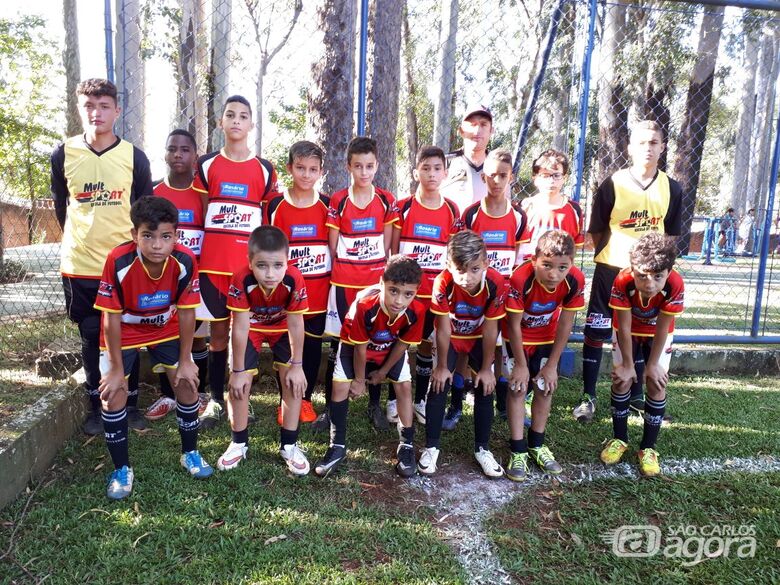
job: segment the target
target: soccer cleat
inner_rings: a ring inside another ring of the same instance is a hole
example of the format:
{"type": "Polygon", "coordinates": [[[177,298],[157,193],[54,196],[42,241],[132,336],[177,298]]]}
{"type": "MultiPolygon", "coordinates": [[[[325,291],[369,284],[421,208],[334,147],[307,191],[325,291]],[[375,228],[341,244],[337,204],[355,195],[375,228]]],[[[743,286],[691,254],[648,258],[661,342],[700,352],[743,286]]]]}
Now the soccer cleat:
{"type": "Polygon", "coordinates": [[[204,413],[199,418],[200,429],[209,429],[213,428],[218,424],[222,417],[224,412],[224,405],[219,402],[212,399],[208,403],[204,413]]]}
{"type": "Polygon", "coordinates": [[[638,451],[637,455],[639,463],[639,470],[641,475],[645,477],[654,477],[660,474],[661,470],[660,469],[659,456],[658,452],[651,448],[648,448],[638,451]]]}
{"type": "Polygon", "coordinates": [[[205,461],[197,450],[182,453],[180,460],[181,465],[189,472],[192,477],[199,479],[204,479],[210,477],[213,473],[213,468],[205,461]]]}
{"type": "Polygon", "coordinates": [[[641,416],[644,414],[645,407],[645,403],[644,399],[640,398],[635,398],[630,400],[629,407],[630,411],[634,414],[641,416]]]}
{"type": "Polygon", "coordinates": [[[84,433],[91,436],[102,434],[104,433],[104,428],[101,413],[98,411],[91,411],[86,418],[82,428],[84,433]]]}
{"type": "Polygon", "coordinates": [[[138,430],[145,430],[147,427],[146,422],[143,417],[140,413],[137,407],[127,407],[127,414],[128,426],[133,429],[138,430]]]}
{"type": "Polygon", "coordinates": [[[614,438],[608,442],[605,448],[601,451],[600,458],[603,463],[607,465],[612,465],[619,462],[628,448],[628,444],[620,439],[614,438]]]}
{"type": "Polygon", "coordinates": [[[583,397],[582,401],[578,406],[573,409],[573,415],[576,420],[581,423],[588,423],[592,421],[595,413],[595,399],[586,394],[583,397]]]}
{"type": "Polygon", "coordinates": [[[409,478],[416,474],[416,467],[414,447],[409,444],[399,444],[397,451],[397,463],[395,467],[397,474],[404,478],[409,478]]]}
{"type": "Polygon", "coordinates": [[[296,444],[289,444],[283,446],[280,450],[280,455],[285,461],[290,472],[296,476],[304,476],[308,474],[310,470],[310,464],[302,449],[296,444]]]}
{"type": "Polygon", "coordinates": [[[421,400],[420,402],[414,403],[414,414],[417,421],[421,424],[426,424],[426,400],[421,400]]]}
{"type": "Polygon", "coordinates": [[[528,460],[529,457],[527,452],[519,453],[511,453],[509,464],[505,470],[505,474],[508,479],[519,482],[524,481],[529,473],[528,460]]]}
{"type": "Polygon", "coordinates": [[[372,424],[377,430],[384,431],[389,429],[389,423],[387,418],[378,403],[369,403],[368,410],[368,417],[372,424]]]}
{"type": "Polygon", "coordinates": [[[246,443],[236,443],[231,441],[230,445],[228,447],[218,460],[217,467],[219,470],[224,471],[235,469],[239,465],[242,460],[246,459],[246,455],[248,450],[246,443]]]}
{"type": "Polygon", "coordinates": [[[344,446],[337,446],[331,445],[324,456],[316,465],[314,470],[316,475],[323,478],[327,477],[337,470],[337,469],[346,458],[346,450],[344,446]]]}
{"type": "Polygon", "coordinates": [[[433,475],[437,469],[437,462],[440,452],[439,448],[432,447],[423,449],[417,462],[417,470],[424,475],[433,475]]]}
{"type": "Polygon", "coordinates": [[[301,403],[301,408],[300,412],[299,421],[303,423],[311,423],[317,420],[317,415],[312,405],[311,401],[303,399],[301,403]]]}
{"type": "Polygon", "coordinates": [[[397,405],[397,400],[388,400],[386,406],[386,418],[389,423],[396,423],[399,421],[397,405]]]}
{"type": "Polygon", "coordinates": [[[205,411],[208,405],[209,401],[209,395],[206,393],[199,393],[199,402],[198,415],[201,416],[205,411]]]}
{"type": "Polygon", "coordinates": [[[166,396],[162,396],[148,407],[144,416],[147,420],[152,421],[160,420],[176,409],[176,401],[166,396]]]}
{"type": "Polygon", "coordinates": [[[107,498],[114,500],[120,500],[130,495],[133,486],[134,474],[132,468],[124,466],[116,470],[110,475],[107,490],[107,498]]]}
{"type": "Polygon", "coordinates": [[[552,453],[548,447],[543,445],[543,446],[536,448],[529,448],[529,454],[537,465],[543,472],[554,475],[559,475],[562,471],[562,467],[555,459],[552,453]]]}
{"type": "Polygon", "coordinates": [[[481,447],[475,453],[475,458],[480,465],[483,472],[487,477],[494,478],[502,477],[504,474],[504,469],[495,459],[491,452],[481,447]]]}
{"type": "Polygon", "coordinates": [[[462,409],[456,409],[451,406],[447,410],[445,416],[443,420],[442,425],[443,430],[450,431],[454,430],[462,417],[462,409]]]}
{"type": "Polygon", "coordinates": [[[311,425],[311,430],[316,433],[328,432],[330,429],[330,419],[328,410],[324,410],[311,425]]]}

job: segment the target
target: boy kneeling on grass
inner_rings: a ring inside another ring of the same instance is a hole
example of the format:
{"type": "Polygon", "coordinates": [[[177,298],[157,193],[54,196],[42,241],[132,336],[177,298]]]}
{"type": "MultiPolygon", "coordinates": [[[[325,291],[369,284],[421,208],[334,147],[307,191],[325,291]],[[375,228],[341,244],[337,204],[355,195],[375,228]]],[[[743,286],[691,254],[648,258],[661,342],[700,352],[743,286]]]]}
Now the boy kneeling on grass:
{"type": "Polygon", "coordinates": [[[348,398],[364,395],[367,384],[380,384],[388,378],[393,384],[396,395],[399,421],[398,426],[400,441],[397,451],[396,472],[403,477],[410,477],[415,474],[414,417],[408,350],[410,345],[417,345],[421,342],[426,308],[415,298],[423,277],[423,272],[416,260],[402,255],[394,255],[388,261],[378,287],[370,287],[359,293],[346,315],[341,331],[333,378],[333,391],[330,407],[331,443],[324,457],[314,468],[317,476],[326,477],[336,470],[346,457],[346,442],[348,398]]]}
{"type": "Polygon", "coordinates": [[[511,373],[507,405],[510,434],[511,459],[505,471],[506,477],[515,481],[523,481],[527,476],[529,454],[544,473],[559,474],[562,470],[549,448],[544,446],[545,426],[550,413],[552,398],[558,384],[558,364],[571,332],[576,311],[584,309],[584,277],[582,272],[574,265],[575,243],[572,236],[561,230],[550,230],[538,239],[534,254],[529,261],[516,268],[510,278],[506,309],[509,314],[509,324],[505,331],[504,358],[506,371],[511,373]],[[533,394],[532,407],[532,420],[527,439],[523,438],[525,411],[525,401],[530,379],[534,381],[537,389],[533,394]]]}
{"type": "Polygon", "coordinates": [[[601,452],[600,459],[607,465],[618,463],[628,448],[628,434],[627,423],[629,412],[630,389],[637,377],[634,364],[637,357],[644,356],[645,364],[644,379],[647,387],[643,435],[638,453],[639,471],[645,478],[660,474],[660,466],[655,446],[665,412],[668,377],[675,316],[682,314],[684,302],[684,285],[682,277],[673,269],[678,250],[674,239],[654,231],[644,236],[630,250],[631,267],[620,271],[613,284],[609,305],[614,312],[612,392],[611,396],[614,437],[601,452]]]}
{"type": "Polygon", "coordinates": [[[147,347],[155,372],[167,374],[175,393],[177,416],[182,445],[181,465],[195,478],[208,478],[214,471],[197,451],[198,427],[198,369],[190,356],[195,326],[195,308],[199,303],[199,282],[196,260],[191,251],[177,243],[178,210],[169,200],[156,197],[144,197],[135,202],[130,211],[132,240],[113,249],[107,256],[94,307],[103,312],[100,335],[100,355],[102,416],[107,446],[115,467],[108,484],[107,495],[110,499],[122,499],[131,494],[134,476],[128,455],[127,379],[142,347],[147,347]]]}

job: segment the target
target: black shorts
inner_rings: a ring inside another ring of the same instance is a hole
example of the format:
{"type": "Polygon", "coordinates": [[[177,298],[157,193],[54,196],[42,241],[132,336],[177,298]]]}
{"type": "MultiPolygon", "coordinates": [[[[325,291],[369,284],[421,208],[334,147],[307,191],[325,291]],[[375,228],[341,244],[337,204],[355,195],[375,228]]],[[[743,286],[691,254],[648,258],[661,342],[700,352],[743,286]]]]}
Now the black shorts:
{"type": "Polygon", "coordinates": [[[201,305],[196,310],[196,315],[198,319],[209,321],[217,321],[229,319],[231,313],[227,308],[227,295],[230,283],[231,277],[227,275],[206,273],[200,273],[199,278],[201,301],[201,305]]]}
{"type": "Polygon", "coordinates": [[[95,316],[100,318],[101,312],[93,307],[95,303],[100,281],[99,279],[94,279],[71,277],[62,275],[62,281],[67,315],[71,321],[78,324],[88,317],[95,316]]]}
{"type": "MultiPolygon", "coordinates": [[[[178,339],[173,339],[159,344],[146,346],[149,354],[153,373],[163,373],[168,369],[175,369],[178,365],[180,344],[178,339]]],[[[140,352],[140,348],[122,349],[122,358],[125,377],[129,376],[140,352]]],[[[110,366],[107,349],[100,352],[100,370],[102,375],[108,373],[110,366]]]]}
{"type": "MultiPolygon", "coordinates": [[[[531,345],[524,345],[523,348],[528,366],[530,378],[537,376],[541,368],[549,357],[554,344],[549,342],[549,344],[531,345]]],[[[510,374],[514,366],[514,358],[510,343],[504,343],[503,359],[504,371],[510,374]]]]}
{"type": "Polygon", "coordinates": [[[609,342],[612,337],[612,310],[609,306],[612,286],[616,276],[620,272],[620,268],[597,262],[591,284],[591,290],[584,332],[585,337],[602,342],[609,342]]]}
{"type": "Polygon", "coordinates": [[[263,343],[267,343],[272,351],[275,369],[279,367],[289,367],[289,363],[291,359],[291,350],[288,333],[263,334],[258,332],[250,331],[249,338],[247,341],[244,359],[244,369],[252,370],[254,374],[258,372],[259,358],[259,352],[263,343]]]}
{"type": "MultiPolygon", "coordinates": [[[[468,352],[468,364],[470,369],[475,373],[479,371],[482,367],[483,357],[483,349],[482,340],[478,339],[471,346],[468,352]]],[[[454,372],[456,368],[458,354],[451,341],[446,359],[447,368],[450,372],[454,372]]],[[[434,343],[433,350],[433,361],[435,369],[438,362],[438,352],[434,343]]]]}
{"type": "MultiPolygon", "coordinates": [[[[351,381],[355,378],[354,363],[354,346],[347,343],[340,343],[338,352],[336,358],[336,365],[334,371],[333,380],[343,382],[351,381]]],[[[405,382],[411,382],[411,372],[408,359],[408,350],[402,356],[390,369],[387,375],[387,379],[394,383],[405,382]]],[[[366,377],[372,372],[380,368],[381,364],[377,364],[373,362],[367,361],[364,376],[366,377]]]]}
{"type": "Polygon", "coordinates": [[[306,336],[317,338],[322,338],[324,333],[326,317],[326,313],[317,313],[310,315],[304,314],[304,332],[306,336]]]}

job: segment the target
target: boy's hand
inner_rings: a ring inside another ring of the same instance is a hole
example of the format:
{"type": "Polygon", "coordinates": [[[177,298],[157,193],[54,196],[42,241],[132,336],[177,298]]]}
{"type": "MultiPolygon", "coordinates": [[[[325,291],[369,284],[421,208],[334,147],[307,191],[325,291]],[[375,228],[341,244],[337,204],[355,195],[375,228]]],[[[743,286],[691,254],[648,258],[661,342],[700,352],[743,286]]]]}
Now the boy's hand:
{"type": "Polygon", "coordinates": [[[303,397],[307,386],[307,381],[301,366],[297,365],[293,365],[288,370],[286,378],[286,383],[288,387],[292,391],[294,398],[299,399],[303,397]]]}
{"type": "Polygon", "coordinates": [[[369,384],[375,385],[380,384],[387,378],[387,372],[382,369],[378,369],[380,370],[375,370],[368,375],[367,379],[369,384]]]}
{"type": "Polygon", "coordinates": [[[366,392],[366,379],[359,380],[354,378],[350,383],[349,392],[350,397],[354,397],[353,398],[361,396],[366,392]]]}
{"type": "Polygon", "coordinates": [[[179,389],[181,384],[196,392],[199,384],[198,368],[192,359],[186,359],[184,360],[180,360],[176,371],[173,384],[174,388],[179,389]]]}
{"type": "Polygon", "coordinates": [[[553,393],[557,389],[558,377],[557,367],[553,367],[548,363],[541,368],[536,379],[542,378],[544,384],[543,395],[547,396],[553,393]]]}
{"type": "Polygon", "coordinates": [[[613,368],[612,376],[612,380],[618,385],[618,389],[623,392],[627,391],[634,382],[636,382],[637,378],[634,365],[621,364],[613,368]]]}
{"type": "Polygon", "coordinates": [[[516,361],[511,373],[509,381],[509,387],[511,391],[516,393],[521,392],[525,392],[528,390],[528,386],[530,375],[527,365],[519,365],[516,361]]]}
{"type": "Polygon", "coordinates": [[[431,379],[431,387],[434,392],[439,393],[443,391],[448,382],[452,385],[453,374],[444,364],[436,367],[433,371],[431,379]]]}
{"type": "Polygon", "coordinates": [[[115,397],[120,392],[128,392],[128,386],[127,381],[121,368],[111,368],[107,374],[102,377],[99,387],[100,395],[100,399],[106,403],[111,403],[115,397]]]}
{"type": "Polygon", "coordinates": [[[253,375],[251,371],[243,371],[245,372],[231,373],[229,380],[229,388],[230,396],[235,399],[240,400],[247,398],[250,392],[253,375]]]}
{"type": "Polygon", "coordinates": [[[661,365],[656,363],[652,364],[648,363],[645,367],[644,376],[644,382],[648,385],[655,385],[656,388],[661,389],[665,389],[668,383],[668,374],[661,365]]]}
{"type": "Polygon", "coordinates": [[[486,369],[481,369],[477,374],[474,381],[475,388],[482,384],[485,395],[488,395],[492,394],[495,388],[496,382],[495,376],[491,368],[486,369]]]}

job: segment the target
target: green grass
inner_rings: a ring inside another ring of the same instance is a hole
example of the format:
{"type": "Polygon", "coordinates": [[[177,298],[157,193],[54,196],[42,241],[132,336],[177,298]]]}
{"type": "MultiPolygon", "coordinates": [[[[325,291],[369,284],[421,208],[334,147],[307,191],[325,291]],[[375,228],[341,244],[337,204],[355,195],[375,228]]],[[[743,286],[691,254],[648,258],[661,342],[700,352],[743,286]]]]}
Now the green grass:
{"type": "Polygon", "coordinates": [[[53,315],[28,319],[17,316],[4,318],[0,323],[0,344],[4,348],[0,357],[0,368],[29,369],[46,348],[56,351],[62,349],[64,345],[79,346],[79,336],[77,326],[70,321],[65,315],[53,315]]]}
{"type": "MultiPolygon", "coordinates": [[[[422,490],[396,477],[391,467],[397,438],[394,431],[380,434],[367,426],[365,397],[351,405],[348,441],[351,449],[346,469],[327,481],[311,476],[296,480],[288,477],[279,457],[274,395],[265,392],[252,398],[260,422],[252,427],[249,459],[237,469],[197,483],[178,466],[179,436],[173,418],[156,423],[144,434],[131,433],[130,452],[136,474],[135,490],[129,499],[114,504],[105,499],[105,479],[110,463],[102,440],[77,437],[66,444],[55,466],[37,489],[0,511],[0,543],[7,543],[14,530],[13,555],[0,564],[0,583],[46,578],[46,583],[396,583],[465,583],[467,576],[437,528],[435,506],[422,490]]],[[[550,488],[565,525],[548,534],[538,494],[524,496],[487,523],[504,566],[524,581],[565,582],[580,577],[586,582],[605,582],[627,574],[626,582],[654,578],[657,565],[615,559],[593,534],[657,514],[669,525],[675,522],[703,523],[717,509],[725,521],[761,523],[768,533],[777,534],[777,521],[766,511],[775,509],[780,478],[776,475],[745,476],[725,473],[717,478],[676,478],[672,481],[616,481],[550,488]],[[578,550],[566,531],[576,533],[585,546],[578,550]]],[[[780,391],[776,380],[709,378],[673,378],[668,402],[675,421],[662,430],[659,446],[662,459],[752,456],[780,452],[780,391]]],[[[570,408],[579,398],[577,381],[565,380],[557,396],[548,430],[548,443],[562,463],[596,463],[601,442],[610,435],[606,389],[601,387],[597,421],[585,427],[570,419],[570,408]]],[[[456,431],[444,435],[440,463],[476,470],[471,454],[472,420],[468,413],[456,431]]],[[[703,562],[687,572],[670,572],[670,581],[693,575],[700,582],[747,582],[729,578],[743,567],[748,573],[759,566],[740,561],[727,571],[719,560],[703,562]]],[[[201,434],[200,450],[213,464],[230,441],[226,425],[201,434]]],[[[312,463],[325,453],[325,439],[304,428],[300,437],[312,463]]],[[[493,435],[493,452],[506,461],[507,423],[497,423],[493,435]]],[[[632,421],[631,442],[637,444],[641,429],[632,421]]],[[[756,556],[768,560],[766,546],[756,556]]],[[[418,427],[418,446],[422,441],[422,427],[418,427]]]]}
{"type": "Polygon", "coordinates": [[[37,376],[33,372],[23,369],[0,368],[0,445],[3,441],[2,426],[26,407],[34,403],[52,389],[52,383],[50,379],[37,376]]]}

